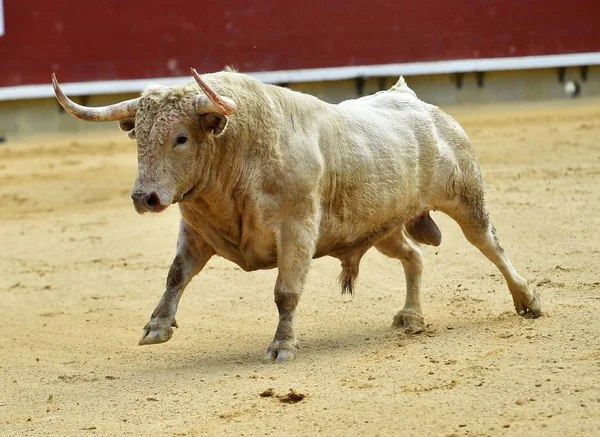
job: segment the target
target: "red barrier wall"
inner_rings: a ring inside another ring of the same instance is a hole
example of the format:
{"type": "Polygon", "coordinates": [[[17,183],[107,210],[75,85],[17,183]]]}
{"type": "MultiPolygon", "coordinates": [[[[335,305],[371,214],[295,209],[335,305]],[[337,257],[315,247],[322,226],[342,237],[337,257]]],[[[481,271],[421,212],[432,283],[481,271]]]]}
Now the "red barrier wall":
{"type": "Polygon", "coordinates": [[[600,0],[481,0],[459,1],[433,0],[302,0],[253,1],[231,0],[219,2],[182,0],[77,1],[69,0],[4,0],[5,35],[0,38],[0,87],[49,82],[50,73],[55,70],[62,82],[179,76],[188,75],[190,65],[202,72],[216,71],[228,64],[247,72],[456,59],[465,59],[584,52],[600,52],[600,0]]]}

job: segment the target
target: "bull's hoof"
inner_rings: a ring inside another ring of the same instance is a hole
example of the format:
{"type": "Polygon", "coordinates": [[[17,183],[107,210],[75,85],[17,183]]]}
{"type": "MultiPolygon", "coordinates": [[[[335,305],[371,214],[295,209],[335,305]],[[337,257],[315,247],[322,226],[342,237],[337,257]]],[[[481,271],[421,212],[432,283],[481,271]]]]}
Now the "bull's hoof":
{"type": "Polygon", "coordinates": [[[263,359],[267,362],[275,362],[280,363],[293,360],[296,358],[297,349],[298,349],[296,341],[279,341],[275,340],[268,348],[266,353],[263,359]]]}
{"type": "Polygon", "coordinates": [[[514,301],[516,313],[521,316],[529,319],[538,318],[541,314],[541,301],[538,295],[533,290],[531,291],[532,297],[528,298],[528,302],[514,301]]]}
{"type": "Polygon", "coordinates": [[[177,326],[176,322],[174,321],[170,323],[164,320],[150,320],[144,328],[142,336],[138,343],[140,345],[157,344],[167,342],[172,337],[173,333],[172,326],[177,326]]]}
{"type": "Polygon", "coordinates": [[[413,334],[417,334],[423,332],[425,327],[424,320],[421,314],[413,310],[401,309],[394,317],[392,325],[393,328],[400,328],[404,329],[406,333],[413,334]]]}

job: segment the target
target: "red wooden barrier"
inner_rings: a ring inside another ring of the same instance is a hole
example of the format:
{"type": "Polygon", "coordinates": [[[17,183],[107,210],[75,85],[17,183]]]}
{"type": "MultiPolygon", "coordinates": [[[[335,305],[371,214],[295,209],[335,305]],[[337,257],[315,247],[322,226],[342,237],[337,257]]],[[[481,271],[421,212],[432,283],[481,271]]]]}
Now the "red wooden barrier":
{"type": "Polygon", "coordinates": [[[33,84],[48,84],[50,73],[56,71],[62,83],[85,81],[185,76],[192,65],[201,72],[216,71],[228,64],[236,66],[242,71],[265,71],[458,59],[471,59],[585,52],[600,52],[600,0],[472,0],[468,1],[422,0],[289,0],[255,1],[231,0],[216,2],[193,0],[74,1],[70,0],[4,0],[5,35],[0,37],[0,87],[33,84]]]}

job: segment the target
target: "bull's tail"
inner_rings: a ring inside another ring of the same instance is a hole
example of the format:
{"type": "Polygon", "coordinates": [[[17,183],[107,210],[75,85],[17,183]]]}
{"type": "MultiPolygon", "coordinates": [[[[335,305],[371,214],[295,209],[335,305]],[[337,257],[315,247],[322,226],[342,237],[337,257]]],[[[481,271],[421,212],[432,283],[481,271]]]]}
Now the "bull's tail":
{"type": "Polygon", "coordinates": [[[340,275],[338,279],[341,285],[342,289],[342,295],[347,295],[345,294],[353,295],[354,289],[354,284],[356,277],[346,270],[343,270],[340,275]]]}
{"type": "Polygon", "coordinates": [[[362,251],[348,253],[344,258],[340,258],[342,266],[342,271],[340,274],[338,279],[341,285],[343,295],[348,294],[352,295],[354,291],[355,282],[358,276],[360,261],[365,252],[364,250],[362,251]]]}
{"type": "Polygon", "coordinates": [[[417,242],[434,246],[440,246],[442,237],[440,231],[428,212],[411,220],[406,225],[406,229],[409,235],[417,242]]]}

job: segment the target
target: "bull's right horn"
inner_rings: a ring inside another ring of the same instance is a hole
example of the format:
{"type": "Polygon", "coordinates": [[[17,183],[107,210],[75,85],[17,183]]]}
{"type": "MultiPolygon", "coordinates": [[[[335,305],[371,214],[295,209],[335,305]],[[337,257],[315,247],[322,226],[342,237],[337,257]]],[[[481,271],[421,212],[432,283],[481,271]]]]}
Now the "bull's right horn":
{"type": "Polygon", "coordinates": [[[101,107],[87,107],[77,104],[69,99],[62,91],[57,81],[55,73],[51,76],[55,94],[61,106],[70,114],[77,118],[93,122],[104,122],[121,120],[135,115],[139,98],[128,100],[112,105],[101,107]]]}

